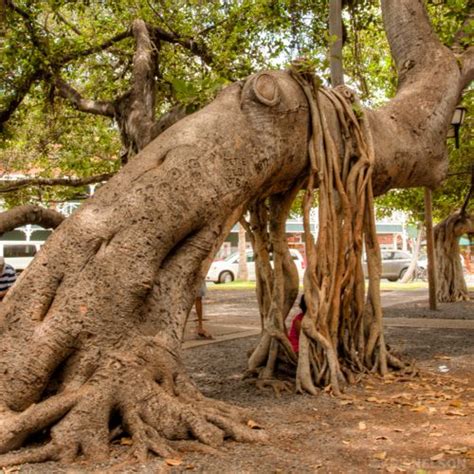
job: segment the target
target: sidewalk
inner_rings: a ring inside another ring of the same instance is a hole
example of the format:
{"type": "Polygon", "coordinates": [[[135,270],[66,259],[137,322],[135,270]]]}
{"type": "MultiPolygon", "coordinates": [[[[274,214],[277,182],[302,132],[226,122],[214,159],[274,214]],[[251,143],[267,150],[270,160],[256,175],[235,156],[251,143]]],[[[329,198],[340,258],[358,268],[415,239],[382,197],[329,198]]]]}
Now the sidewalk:
{"type": "MultiPolygon", "coordinates": [[[[192,310],[185,334],[185,341],[182,347],[186,349],[228,341],[234,339],[253,336],[260,334],[260,321],[257,303],[253,290],[235,290],[229,291],[215,290],[209,292],[204,301],[204,324],[207,331],[214,336],[212,340],[198,338],[195,334],[195,314],[192,310]]],[[[413,327],[474,330],[474,320],[445,319],[433,318],[415,318],[393,317],[384,319],[384,327],[413,327]]],[[[383,308],[409,303],[421,303],[425,301],[428,307],[428,289],[410,290],[412,291],[382,291],[382,304],[383,308]]]]}

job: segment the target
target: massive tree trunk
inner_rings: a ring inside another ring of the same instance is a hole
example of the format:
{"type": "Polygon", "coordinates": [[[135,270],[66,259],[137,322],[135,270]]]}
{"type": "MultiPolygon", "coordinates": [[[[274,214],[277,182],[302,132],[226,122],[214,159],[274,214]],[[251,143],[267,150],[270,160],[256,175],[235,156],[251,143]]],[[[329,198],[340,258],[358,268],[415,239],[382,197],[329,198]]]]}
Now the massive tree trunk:
{"type": "MultiPolygon", "coordinates": [[[[0,396],[3,420],[0,435],[0,445],[3,452],[19,447],[28,434],[58,421],[52,431],[52,442],[40,451],[31,451],[25,459],[74,458],[80,451],[93,458],[106,453],[109,419],[112,412],[119,412],[123,424],[134,439],[134,447],[143,454],[149,449],[162,455],[170,451],[162,439],[182,439],[192,434],[207,444],[217,444],[226,436],[242,439],[255,439],[258,433],[237,424],[231,416],[232,409],[209,403],[199,395],[182,368],[179,351],[184,322],[206,269],[202,263],[212,256],[249,201],[261,194],[271,194],[287,188],[306,169],[307,105],[303,93],[287,73],[274,72],[251,77],[245,85],[237,84],[228,88],[206,109],[182,121],[164,133],[103,187],[80,209],[59,227],[5,300],[1,308],[2,340],[0,351],[3,367],[9,368],[0,374],[0,396]],[[228,130],[238,130],[238,134],[227,134],[228,130]]],[[[13,455],[2,462],[17,462],[13,455]]]]}
{"type": "MultiPolygon", "coordinates": [[[[250,205],[254,228],[264,221],[262,204],[268,196],[270,223],[269,232],[273,247],[277,280],[281,282],[287,254],[281,231],[290,197],[309,175],[310,185],[318,185],[314,156],[308,159],[310,120],[308,98],[289,72],[264,72],[226,88],[210,106],[172,126],[138,154],[88,201],[56,230],[0,307],[0,414],[0,451],[4,453],[22,446],[30,434],[48,428],[51,440],[39,447],[2,456],[1,464],[54,459],[72,460],[81,453],[94,460],[107,455],[110,432],[116,422],[133,437],[133,450],[140,459],[150,451],[167,456],[177,440],[193,437],[215,446],[227,437],[248,441],[262,436],[240,422],[246,418],[236,409],[204,398],[186,374],[179,356],[184,322],[210,261],[231,227],[250,205]]],[[[470,70],[463,75],[454,56],[437,42],[429,29],[422,2],[405,0],[398,2],[383,1],[387,30],[400,74],[400,89],[395,99],[378,111],[365,111],[364,117],[372,130],[374,155],[374,169],[358,175],[358,188],[372,176],[377,194],[395,186],[432,185],[442,179],[445,168],[444,140],[452,113],[470,70]]],[[[288,346],[281,334],[286,308],[290,303],[285,286],[294,293],[292,281],[273,287],[265,316],[268,330],[262,334],[267,373],[272,371],[280,342],[288,346]]],[[[335,165],[353,162],[351,154],[341,157],[348,131],[337,126],[343,113],[351,114],[352,127],[358,127],[350,105],[335,101],[333,96],[322,92],[317,98],[335,165]]],[[[377,299],[377,280],[372,278],[370,290],[374,313],[363,320],[371,325],[363,365],[383,366],[383,337],[377,299]],[[372,359],[377,344],[381,351],[372,359]]],[[[313,265],[308,297],[310,301],[317,292],[320,276],[313,265]]],[[[330,380],[339,376],[336,353],[326,357],[333,369],[330,380]]],[[[337,344],[344,341],[338,327],[331,326],[329,335],[337,344]]],[[[354,235],[356,249],[350,249],[351,260],[361,248],[361,234],[354,235]]],[[[377,252],[369,236],[366,241],[374,263],[377,252]]],[[[361,209],[355,221],[347,224],[361,230],[361,209]]],[[[324,287],[333,286],[329,273],[324,275],[324,287]]],[[[322,365],[325,348],[315,350],[322,365]]],[[[363,218],[370,229],[370,206],[363,218]]],[[[340,275],[333,275],[336,287],[341,288],[340,275]]],[[[342,328],[351,327],[351,321],[345,318],[342,328]]]]}

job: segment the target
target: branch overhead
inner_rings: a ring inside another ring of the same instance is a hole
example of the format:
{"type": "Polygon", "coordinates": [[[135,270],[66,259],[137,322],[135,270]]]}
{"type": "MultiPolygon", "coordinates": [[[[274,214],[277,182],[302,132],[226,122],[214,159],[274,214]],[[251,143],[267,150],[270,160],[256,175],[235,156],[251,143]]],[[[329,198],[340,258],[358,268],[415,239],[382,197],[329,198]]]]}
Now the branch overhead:
{"type": "Polygon", "coordinates": [[[115,109],[113,103],[106,101],[96,101],[83,98],[81,94],[59,77],[55,77],[55,84],[59,93],[63,98],[67,99],[80,111],[97,115],[101,115],[113,118],[115,114],[115,109]]]}
{"type": "Polygon", "coordinates": [[[203,43],[192,38],[179,36],[179,35],[173,32],[170,32],[158,27],[152,25],[148,25],[149,30],[153,32],[158,39],[174,44],[178,44],[187,49],[194,54],[200,57],[206,64],[210,65],[214,62],[214,58],[208,49],[203,43]]]}
{"type": "Polygon", "coordinates": [[[26,187],[33,186],[43,187],[44,186],[61,186],[80,187],[85,185],[104,182],[110,179],[115,173],[105,173],[103,174],[97,175],[85,178],[27,178],[9,182],[4,184],[0,184],[0,194],[12,192],[26,187]]]}
{"type": "Polygon", "coordinates": [[[34,205],[22,205],[7,211],[0,213],[0,235],[13,230],[16,228],[29,224],[38,225],[47,229],[56,228],[65,218],[65,216],[59,212],[52,209],[48,209],[34,205]]]}

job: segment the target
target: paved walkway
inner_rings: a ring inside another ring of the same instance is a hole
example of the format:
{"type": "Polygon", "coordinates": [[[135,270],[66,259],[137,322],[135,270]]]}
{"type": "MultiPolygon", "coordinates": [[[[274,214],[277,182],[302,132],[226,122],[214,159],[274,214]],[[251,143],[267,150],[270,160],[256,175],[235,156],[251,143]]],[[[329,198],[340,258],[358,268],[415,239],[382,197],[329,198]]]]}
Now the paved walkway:
{"type": "MultiPolygon", "coordinates": [[[[194,311],[191,315],[186,329],[184,347],[186,349],[214,343],[219,343],[234,339],[258,335],[260,331],[260,323],[255,296],[250,291],[242,292],[235,290],[221,294],[221,290],[210,290],[205,301],[204,309],[205,317],[205,328],[213,336],[212,340],[198,338],[195,334],[194,311]]],[[[474,330],[474,320],[464,320],[431,318],[384,318],[384,327],[413,327],[474,330]]],[[[386,308],[403,303],[420,303],[428,300],[428,289],[423,289],[408,291],[388,291],[382,292],[382,306],[386,308]]]]}

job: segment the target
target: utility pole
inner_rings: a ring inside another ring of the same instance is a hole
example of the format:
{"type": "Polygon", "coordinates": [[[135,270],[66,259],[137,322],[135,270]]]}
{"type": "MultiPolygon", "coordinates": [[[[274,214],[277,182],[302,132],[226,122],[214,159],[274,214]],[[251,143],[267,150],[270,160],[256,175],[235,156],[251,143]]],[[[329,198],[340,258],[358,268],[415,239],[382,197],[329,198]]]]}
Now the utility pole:
{"type": "Polygon", "coordinates": [[[436,289],[436,264],[435,259],[434,238],[432,218],[432,194],[430,188],[425,188],[424,191],[425,219],[425,224],[427,245],[428,267],[429,297],[430,310],[437,310],[436,289]]]}
{"type": "Polygon", "coordinates": [[[331,86],[335,87],[344,83],[343,75],[342,54],[343,39],[342,18],[342,0],[330,0],[329,7],[329,28],[330,42],[329,53],[331,77],[331,86]]]}

